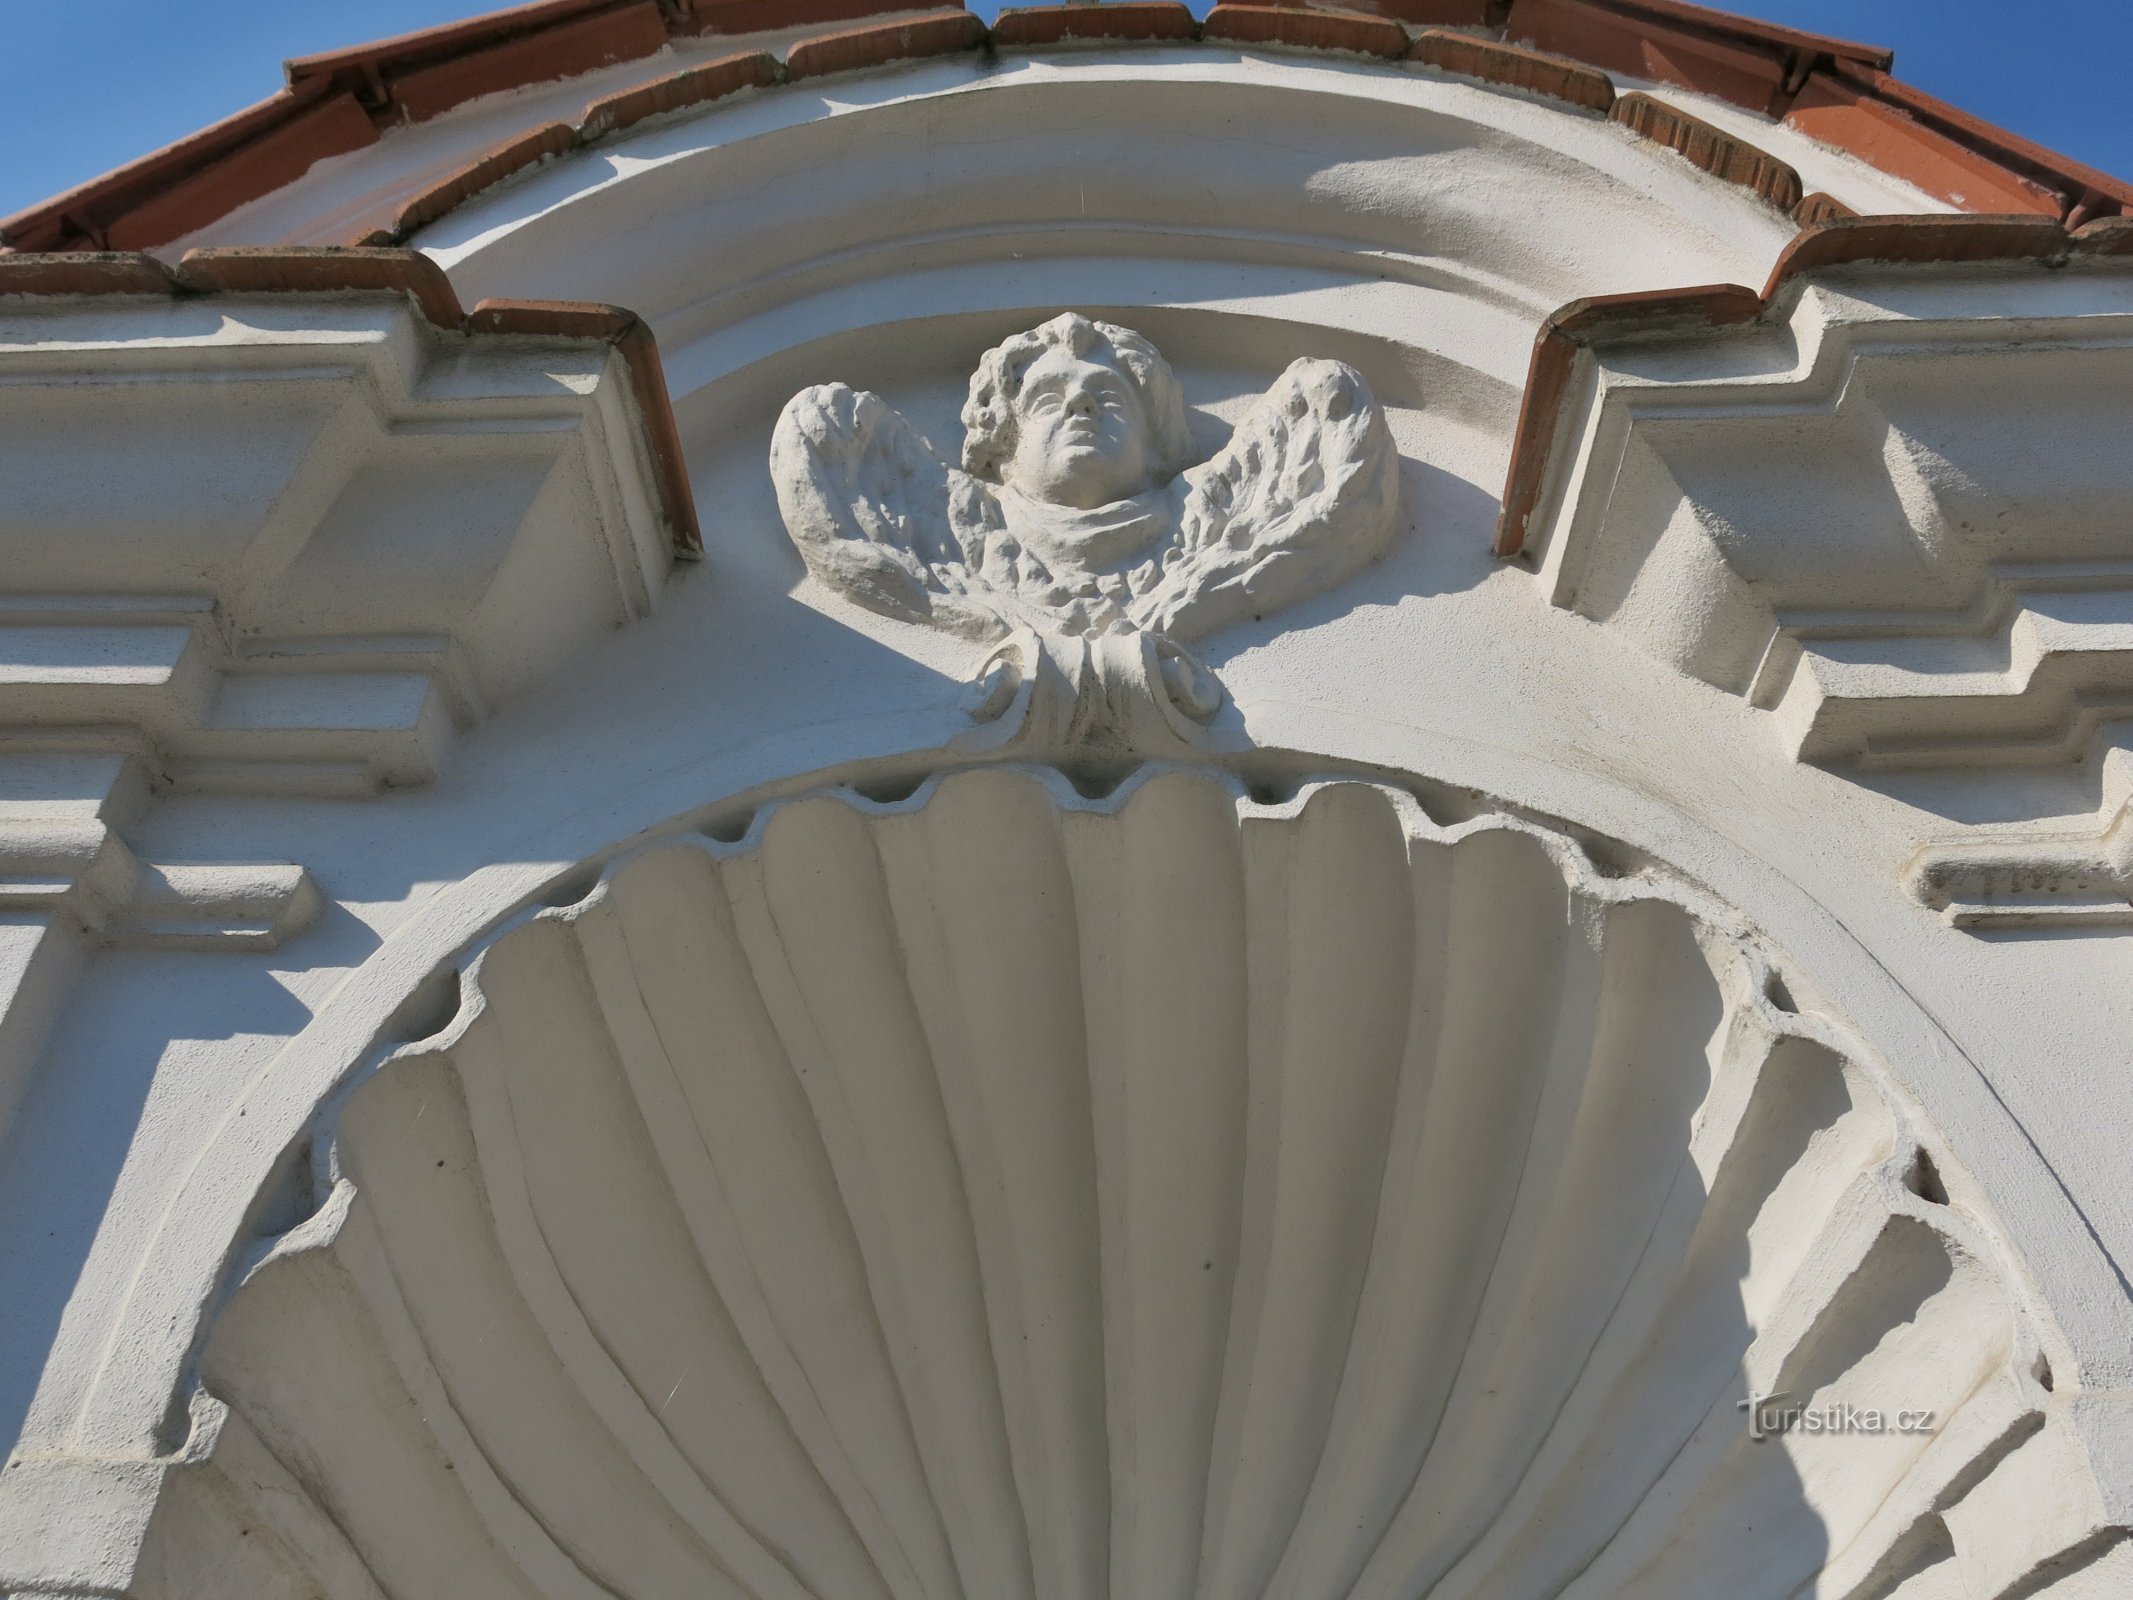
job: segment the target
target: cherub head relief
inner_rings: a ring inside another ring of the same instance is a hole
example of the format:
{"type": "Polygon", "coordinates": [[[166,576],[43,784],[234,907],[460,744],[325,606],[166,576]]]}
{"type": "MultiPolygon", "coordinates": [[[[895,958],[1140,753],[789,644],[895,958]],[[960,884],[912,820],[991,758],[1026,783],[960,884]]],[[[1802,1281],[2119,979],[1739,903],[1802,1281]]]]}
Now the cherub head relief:
{"type": "Polygon", "coordinates": [[[981,356],[963,411],[963,466],[972,476],[1008,487],[1032,499],[1087,511],[1134,497],[1165,483],[1190,464],[1190,434],[1182,388],[1155,346],[1134,331],[1068,312],[996,346],[981,356]]]}
{"type": "Polygon", "coordinates": [[[1187,639],[1343,580],[1382,551],[1396,523],[1397,457],[1381,411],[1360,373],[1338,361],[1294,360],[1210,459],[1195,466],[1183,387],[1152,343],[1135,331],[1066,312],[980,355],[965,404],[961,471],[942,462],[928,441],[879,396],[834,383],[804,389],[787,404],[773,436],[770,467],[789,534],[818,579],[869,609],[991,641],[1022,625],[1067,636],[1149,631],[1187,639]]]}

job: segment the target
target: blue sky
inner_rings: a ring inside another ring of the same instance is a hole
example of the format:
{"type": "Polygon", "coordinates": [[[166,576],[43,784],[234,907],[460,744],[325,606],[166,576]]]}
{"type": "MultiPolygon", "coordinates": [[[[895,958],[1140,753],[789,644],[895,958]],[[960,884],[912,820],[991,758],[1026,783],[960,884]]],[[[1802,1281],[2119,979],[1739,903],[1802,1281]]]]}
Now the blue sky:
{"type": "MultiPolygon", "coordinates": [[[[196,129],[275,90],[284,57],[353,44],[493,9],[449,0],[61,0],[0,0],[0,106],[6,107],[7,161],[0,165],[0,215],[12,212],[196,129]]],[[[1980,115],[2119,176],[2133,177],[2133,93],[2126,70],[2133,57],[2133,0],[2057,0],[2047,7],[2022,0],[1751,0],[1733,7],[1778,22],[1894,47],[1897,74],[1980,115]]],[[[990,17],[993,0],[973,0],[973,9],[990,17]]]]}

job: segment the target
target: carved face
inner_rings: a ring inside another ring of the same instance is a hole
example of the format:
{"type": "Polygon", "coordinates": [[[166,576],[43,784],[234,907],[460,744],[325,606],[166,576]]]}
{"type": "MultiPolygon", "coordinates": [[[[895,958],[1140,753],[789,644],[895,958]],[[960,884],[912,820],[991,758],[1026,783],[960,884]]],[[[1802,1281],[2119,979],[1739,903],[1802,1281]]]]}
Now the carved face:
{"type": "Polygon", "coordinates": [[[1025,370],[1016,399],[1016,448],[1004,474],[1005,480],[1031,497],[1081,509],[1095,508],[1136,495],[1152,486],[1157,464],[1151,424],[1136,384],[1117,368],[1054,345],[1025,370]]]}

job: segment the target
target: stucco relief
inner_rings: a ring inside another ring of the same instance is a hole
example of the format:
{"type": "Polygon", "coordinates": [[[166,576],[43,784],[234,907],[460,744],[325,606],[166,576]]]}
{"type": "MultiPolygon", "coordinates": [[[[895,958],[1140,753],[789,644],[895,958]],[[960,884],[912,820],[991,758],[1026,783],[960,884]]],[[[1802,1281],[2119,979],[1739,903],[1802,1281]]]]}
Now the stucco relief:
{"type": "Polygon", "coordinates": [[[1002,342],[979,360],[962,413],[961,467],[947,465],[909,421],[879,396],[835,383],[803,389],[783,410],[769,457],[787,530],[813,573],[831,588],[868,609],[992,643],[1019,629],[1083,639],[1143,631],[1188,640],[1339,583],[1383,551],[1396,522],[1397,456],[1380,407],[1359,372],[1337,361],[1294,361],[1211,459],[1195,465],[1182,386],[1153,343],[1131,330],[1068,313],[1002,342]]]}

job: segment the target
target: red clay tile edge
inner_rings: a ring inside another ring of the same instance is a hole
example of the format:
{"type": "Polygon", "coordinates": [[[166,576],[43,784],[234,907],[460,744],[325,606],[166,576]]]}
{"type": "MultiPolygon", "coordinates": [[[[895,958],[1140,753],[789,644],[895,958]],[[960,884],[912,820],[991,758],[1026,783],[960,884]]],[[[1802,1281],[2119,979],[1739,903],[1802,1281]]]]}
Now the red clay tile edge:
{"type": "Polygon", "coordinates": [[[1702,29],[1749,47],[1793,51],[1801,54],[1827,56],[1835,60],[1859,63],[1871,69],[1885,71],[1893,64],[1893,52],[1886,48],[1787,27],[1680,0],[1598,0],[1612,10],[1650,22],[1702,29]]]}
{"type": "Polygon", "coordinates": [[[1271,4],[1220,4],[1211,9],[1200,30],[1204,41],[1249,44],[1271,44],[1346,52],[1399,60],[1410,48],[1409,35],[1397,21],[1360,12],[1271,4]]]}
{"type": "Polygon", "coordinates": [[[1854,209],[1824,192],[1816,191],[1805,195],[1793,209],[1793,219],[1804,227],[1825,221],[1860,215],[1854,209]]]}
{"type": "Polygon", "coordinates": [[[398,72],[382,83],[383,109],[403,122],[425,122],[470,100],[536,83],[563,80],[621,62],[645,59],[665,48],[669,38],[666,17],[654,0],[631,0],[625,4],[505,40],[482,50],[447,56],[430,64],[398,72]]]}
{"type": "MultiPolygon", "coordinates": [[[[1982,120],[1883,72],[1859,67],[1820,71],[1810,86],[1824,102],[1852,101],[1872,108],[1889,128],[1916,128],[1926,141],[1944,141],[1973,163],[2049,197],[2062,221],[2075,228],[2096,217],[2133,211],[2133,184],[2078,162],[1982,120]]],[[[1803,105],[1785,119],[1814,137],[1851,149],[1843,134],[1814,130],[1803,105]]],[[[1875,159],[1862,148],[1853,152],[1885,171],[1919,181],[1900,164],[1875,159]]]]}
{"type": "Polygon", "coordinates": [[[1789,215],[1804,197],[1804,187],[1795,169],[1753,145],[1648,94],[1633,92],[1618,96],[1609,113],[1611,120],[1669,149],[1711,175],[1750,190],[1789,215]]]}
{"type": "Polygon", "coordinates": [[[403,201],[389,226],[367,230],[345,241],[356,246],[387,247],[403,244],[415,233],[475,197],[576,148],[628,129],[651,117],[707,104],[750,87],[765,87],[784,81],[783,67],[766,51],[722,57],[587,104],[579,124],[550,123],[497,145],[403,201]]]}
{"type": "Polygon", "coordinates": [[[1493,545],[1498,557],[1511,558],[1521,553],[1563,422],[1579,353],[1602,339],[1625,336],[1694,338],[1718,329],[1767,321],[1778,298],[1810,272],[1844,265],[1878,263],[1925,266],[1996,262],[2062,266],[2070,260],[2133,256],[2133,217],[2104,218],[2071,232],[2046,216],[1930,216],[1834,218],[1805,227],[1781,255],[1761,293],[1733,283],[1573,300],[1546,320],[1535,338],[1493,545]]]}
{"type": "Polygon", "coordinates": [[[789,81],[869,68],[894,62],[973,49],[986,41],[988,30],[981,19],[958,7],[910,19],[809,37],[794,44],[786,57],[785,74],[789,81]]]}
{"type": "Polygon", "coordinates": [[[587,104],[578,124],[551,123],[496,145],[404,201],[387,227],[366,230],[345,241],[356,246],[385,247],[398,245],[469,200],[571,150],[625,130],[653,116],[699,107],[740,91],[903,60],[970,49],[983,42],[986,32],[983,21],[958,6],[873,27],[821,34],[796,43],[784,64],[767,52],[738,53],[680,71],[587,104]]]}
{"type": "MultiPolygon", "coordinates": [[[[87,184],[0,221],[0,249],[77,251],[168,243],[289,182],[291,171],[374,140],[378,130],[440,113],[468,97],[575,74],[603,61],[645,55],[667,39],[795,27],[884,15],[882,0],[657,0],[657,39],[646,0],[538,0],[491,15],[288,63],[288,87],[267,100],[87,184]],[[331,102],[343,110],[330,118],[310,115],[331,102]]],[[[1287,5],[1221,6],[1204,33],[1212,38],[1401,55],[1399,19],[1488,27],[1518,38],[1521,15],[1658,77],[1783,116],[1799,98],[1871,106],[1876,125],[1836,120],[1812,134],[1870,161],[1929,161],[1901,148],[1907,129],[2031,189],[2069,225],[2133,210],[2133,187],[1969,116],[1888,76],[1889,51],[1762,23],[1680,0],[1357,0],[1358,12],[1287,5]]],[[[1007,15],[991,39],[1012,48],[1083,37],[1166,40],[1189,38],[1174,8],[1150,0],[1105,7],[1046,7],[1007,15]]],[[[1551,70],[1475,54],[1491,71],[1443,65],[1444,69],[1548,94],[1551,70]]],[[[1589,80],[1564,76],[1572,103],[1590,104],[1597,91],[1589,80]]],[[[953,49],[984,41],[984,29],[961,25],[953,49]]],[[[589,107],[580,141],[628,124],[597,128],[589,107]]],[[[1570,51],[1580,72],[1608,65],[1570,51]]]]}
{"type": "Polygon", "coordinates": [[[588,104],[576,131],[580,143],[588,143],[631,127],[651,117],[706,104],[748,87],[769,87],[781,81],[782,67],[769,52],[751,52],[724,57],[662,77],[588,104]]]}
{"type": "Polygon", "coordinates": [[[421,227],[436,220],[475,195],[576,147],[579,141],[578,129],[563,123],[550,123],[495,147],[402,204],[389,229],[377,230],[350,242],[370,247],[389,247],[401,243],[421,227]]]}
{"type": "Polygon", "coordinates": [[[652,464],[661,513],[677,556],[693,556],[702,550],[701,536],[663,370],[652,334],[633,312],[589,303],[486,300],[465,312],[443,268],[417,251],[290,247],[194,249],[173,268],[145,254],[69,252],[0,254],[0,298],[110,296],[188,298],[221,294],[354,294],[406,296],[425,320],[445,333],[601,342],[613,346],[627,373],[630,392],[642,419],[642,437],[652,464]]]}
{"type": "Polygon", "coordinates": [[[1617,95],[1612,80],[1604,73],[1565,58],[1512,45],[1496,43],[1466,33],[1430,29],[1415,37],[1409,57],[1446,72],[1544,95],[1606,114],[1613,106],[1617,95]]]}
{"type": "Polygon", "coordinates": [[[1200,23],[1182,0],[1109,0],[1100,4],[1063,5],[1002,9],[991,27],[991,38],[996,47],[1026,49],[1082,41],[1190,41],[1199,37],[1200,23]]]}
{"type": "MultiPolygon", "coordinates": [[[[2029,183],[2072,226],[2096,216],[2133,210],[2133,185],[2083,165],[1958,110],[1889,75],[1891,52],[1754,21],[1678,0],[1500,0],[1489,16],[1511,42],[1527,42],[1595,66],[1684,87],[1793,122],[1802,131],[1908,181],[1931,180],[1936,155],[2000,173],[2006,183],[2029,183]],[[1825,116],[1822,127],[1807,127],[1792,111],[1834,101],[1869,105],[1880,127],[1848,126],[1825,116]],[[1908,151],[1903,134],[1918,142],[1946,141],[1947,150],[1908,151]]],[[[2003,210],[2004,200],[1987,193],[1966,209],[1979,212],[2003,210]]],[[[1396,15],[1402,0],[1377,0],[1396,15]]]]}
{"type": "MultiPolygon", "coordinates": [[[[291,60],[284,89],[222,121],[80,186],[0,220],[0,247],[21,251],[100,250],[118,233],[129,246],[153,247],[198,229],[290,181],[287,172],[245,173],[247,153],[323,103],[347,99],[368,126],[368,143],[383,129],[435,116],[472,97],[577,75],[611,61],[645,57],[670,40],[857,20],[904,8],[879,0],[658,0],[537,0],[530,4],[352,49],[291,60]],[[218,168],[233,170],[160,218],[152,234],[125,236],[127,215],[218,168]]],[[[340,130],[337,138],[318,137],[297,169],[357,146],[340,130]]]]}

